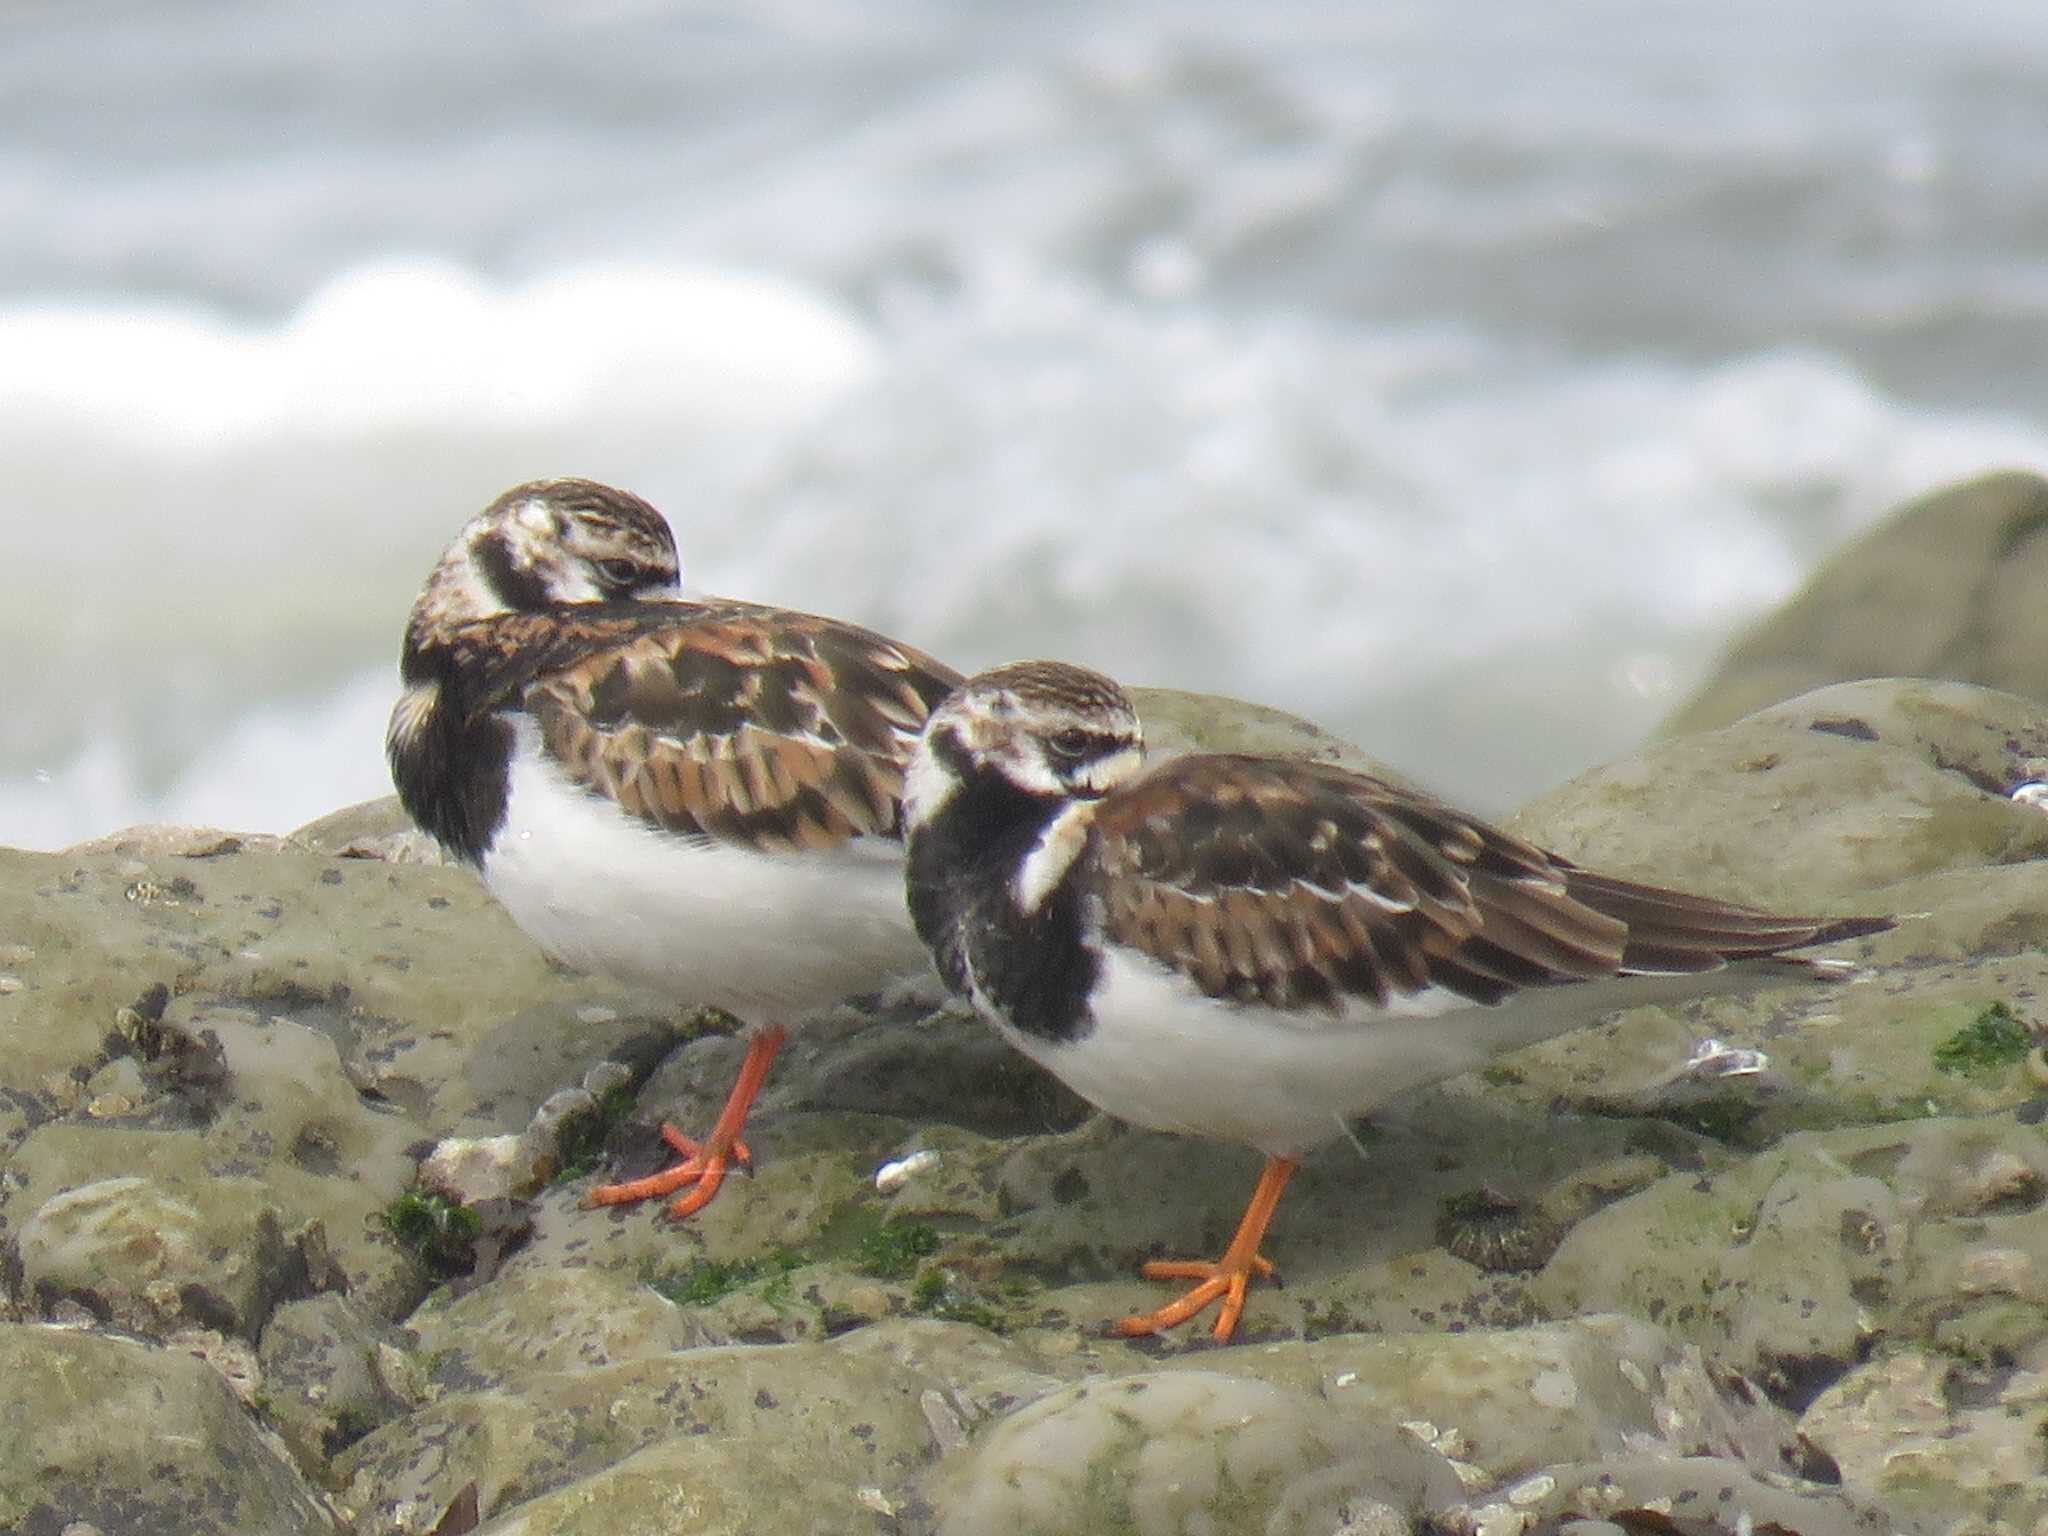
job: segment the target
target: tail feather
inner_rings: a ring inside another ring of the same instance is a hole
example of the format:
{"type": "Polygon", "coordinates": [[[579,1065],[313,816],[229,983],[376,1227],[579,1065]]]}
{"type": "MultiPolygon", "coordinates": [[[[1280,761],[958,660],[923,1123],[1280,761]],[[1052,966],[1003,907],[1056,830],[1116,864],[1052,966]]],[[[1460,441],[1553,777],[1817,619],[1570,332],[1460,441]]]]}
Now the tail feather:
{"type": "Polygon", "coordinates": [[[1572,898],[1628,926],[1621,970],[1636,974],[1699,974],[1716,970],[1732,961],[1772,958],[1789,951],[1880,933],[1895,926],[1891,917],[1861,916],[1840,919],[1779,914],[1749,906],[1647,885],[1573,868],[1567,874],[1567,888],[1572,898]]]}

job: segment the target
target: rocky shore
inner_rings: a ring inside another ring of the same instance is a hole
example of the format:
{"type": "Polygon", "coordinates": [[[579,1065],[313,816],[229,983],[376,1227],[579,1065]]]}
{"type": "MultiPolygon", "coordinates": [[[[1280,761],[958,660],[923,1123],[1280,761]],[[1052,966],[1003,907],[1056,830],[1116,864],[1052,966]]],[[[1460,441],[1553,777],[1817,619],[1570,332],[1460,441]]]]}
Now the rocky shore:
{"type": "MultiPolygon", "coordinates": [[[[2048,1532],[2048,1087],[2039,1045],[2048,977],[2048,813],[2012,789],[2048,770],[2048,703],[1961,681],[1839,681],[1715,728],[1685,729],[1524,806],[1514,828],[1587,863],[1792,909],[1903,914],[1895,931],[1843,947],[1858,979],[1623,1013],[1422,1093],[1310,1161],[1268,1244],[1286,1285],[1256,1290],[1238,1343],[1112,1341],[1100,1323],[1157,1298],[1134,1265],[1156,1253],[1222,1245],[1254,1170],[1249,1152],[1127,1129],[1092,1115],[959,1011],[914,995],[850,1000],[786,1051],[751,1127],[758,1168],[692,1221],[580,1205],[594,1179],[655,1164],[654,1121],[707,1122],[738,1059],[730,1023],[550,966],[462,870],[441,866],[384,801],[278,839],[147,827],[57,854],[0,851],[0,1530],[42,1536],[184,1533],[779,1533],[1388,1536],[1404,1532],[2048,1532]]],[[[1362,758],[1286,716],[1157,692],[1140,698],[1154,739],[1362,758]]],[[[1959,496],[2048,506],[2048,486],[2010,477],[1959,496]]],[[[2014,544],[1985,539],[1979,602],[2014,544]]]]}

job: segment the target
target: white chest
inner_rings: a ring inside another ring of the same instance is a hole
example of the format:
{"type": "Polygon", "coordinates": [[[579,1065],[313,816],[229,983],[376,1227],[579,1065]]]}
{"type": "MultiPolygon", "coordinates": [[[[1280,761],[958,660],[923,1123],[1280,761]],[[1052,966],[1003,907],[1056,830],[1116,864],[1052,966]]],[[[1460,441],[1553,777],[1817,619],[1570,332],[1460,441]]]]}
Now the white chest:
{"type": "Polygon", "coordinates": [[[901,849],[881,839],[862,839],[839,850],[773,855],[709,839],[668,833],[623,813],[613,802],[572,783],[541,753],[532,728],[523,724],[509,765],[507,820],[482,860],[483,879],[525,933],[562,962],[657,988],[683,1001],[708,1003],[769,1022],[920,972],[929,964],[910,927],[903,894],[901,849]]]}
{"type": "Polygon", "coordinates": [[[1478,1067],[1498,1053],[1577,1026],[1613,1004],[1603,988],[1565,987],[1520,997],[1501,1007],[1484,1007],[1434,988],[1382,1010],[1357,1001],[1340,1017],[1217,1001],[1143,956],[1111,947],[1093,1000],[1094,1030],[1072,1043],[1055,1043],[997,1022],[1003,1036],[1100,1109],[1147,1128],[1241,1142],[1271,1155],[1297,1157],[1341,1133],[1342,1122],[1417,1087],[1478,1067]]]}

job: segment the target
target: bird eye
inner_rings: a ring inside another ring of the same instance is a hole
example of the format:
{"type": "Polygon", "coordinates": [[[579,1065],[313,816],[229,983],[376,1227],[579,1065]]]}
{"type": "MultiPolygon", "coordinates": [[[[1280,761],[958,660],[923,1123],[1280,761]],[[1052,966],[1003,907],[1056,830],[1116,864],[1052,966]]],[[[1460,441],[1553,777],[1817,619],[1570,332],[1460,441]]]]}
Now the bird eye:
{"type": "Polygon", "coordinates": [[[1053,734],[1047,741],[1054,756],[1069,761],[1077,761],[1087,754],[1093,743],[1093,737],[1088,731],[1077,728],[1068,728],[1053,734]]]}
{"type": "Polygon", "coordinates": [[[632,587],[639,581],[641,574],[640,567],[633,561],[623,558],[610,558],[595,562],[594,567],[601,582],[607,587],[622,590],[632,587]]]}

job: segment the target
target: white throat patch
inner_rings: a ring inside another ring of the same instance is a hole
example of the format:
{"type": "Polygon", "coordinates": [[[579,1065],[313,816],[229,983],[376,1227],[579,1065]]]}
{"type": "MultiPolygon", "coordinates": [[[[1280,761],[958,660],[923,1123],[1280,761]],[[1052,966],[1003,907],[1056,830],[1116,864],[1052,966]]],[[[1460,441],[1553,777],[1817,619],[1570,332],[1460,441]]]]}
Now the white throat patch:
{"type": "Polygon", "coordinates": [[[1133,743],[1113,753],[1091,761],[1083,771],[1073,776],[1073,782],[1097,796],[1106,794],[1137,776],[1144,766],[1144,753],[1141,745],[1133,743]]]}
{"type": "Polygon", "coordinates": [[[941,765],[927,740],[921,740],[913,750],[907,766],[902,793],[903,823],[906,834],[923,826],[939,813],[961,787],[954,776],[941,765]]]}
{"type": "Polygon", "coordinates": [[[1069,803],[1052,818],[1031,851],[1019,865],[1012,882],[1012,894],[1020,913],[1033,914],[1058,885],[1084,848],[1094,812],[1094,801],[1069,803]]]}

